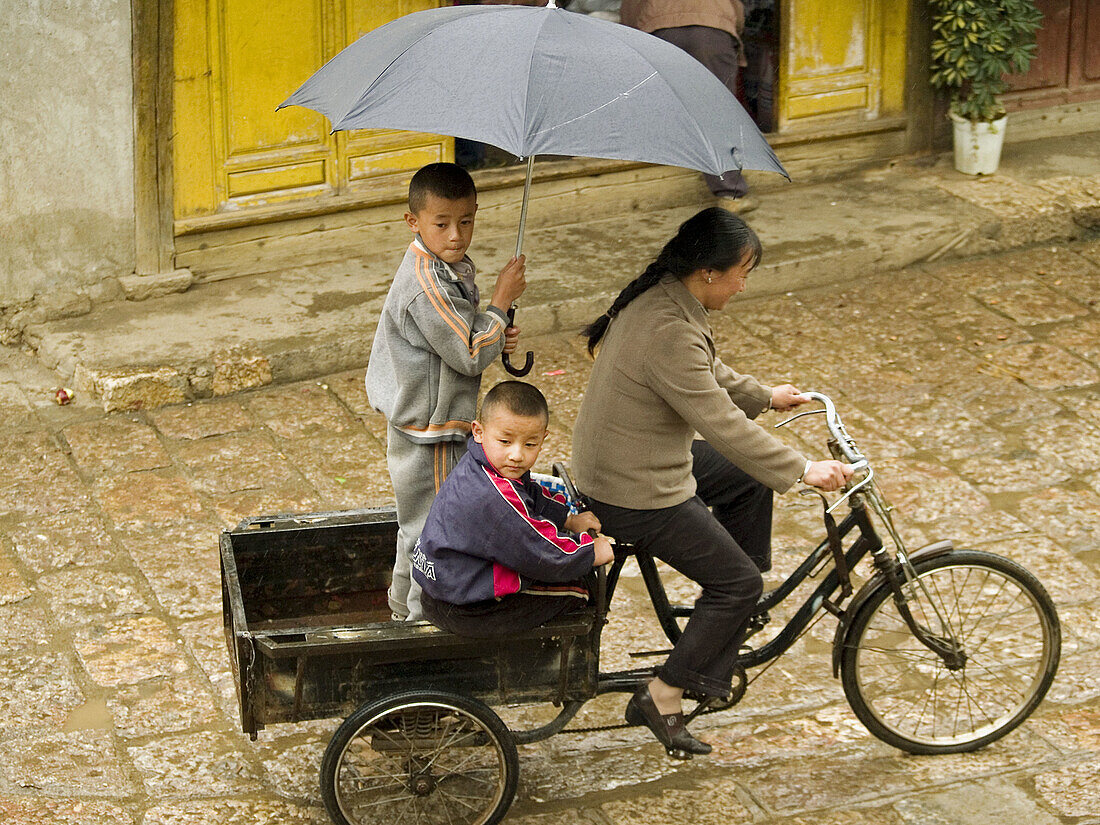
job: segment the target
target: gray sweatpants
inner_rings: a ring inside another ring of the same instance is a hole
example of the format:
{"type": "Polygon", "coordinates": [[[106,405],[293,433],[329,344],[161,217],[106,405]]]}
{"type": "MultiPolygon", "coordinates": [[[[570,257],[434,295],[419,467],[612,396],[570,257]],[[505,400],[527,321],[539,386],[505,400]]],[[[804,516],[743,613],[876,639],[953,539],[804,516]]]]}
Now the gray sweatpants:
{"type": "Polygon", "coordinates": [[[449,441],[423,444],[415,442],[390,425],[387,434],[387,463],[395,495],[399,529],[397,540],[395,563],[388,598],[391,611],[401,617],[413,620],[425,619],[421,604],[421,587],[411,578],[410,561],[413,549],[426,521],[432,503],[443,481],[465,451],[465,442],[449,441]]]}

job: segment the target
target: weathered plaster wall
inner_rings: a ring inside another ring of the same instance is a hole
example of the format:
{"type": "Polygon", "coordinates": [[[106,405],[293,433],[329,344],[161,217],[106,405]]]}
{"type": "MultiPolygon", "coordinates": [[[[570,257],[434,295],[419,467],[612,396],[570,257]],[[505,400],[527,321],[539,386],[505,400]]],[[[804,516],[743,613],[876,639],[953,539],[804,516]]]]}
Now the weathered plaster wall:
{"type": "Polygon", "coordinates": [[[1,0],[0,5],[0,308],[63,292],[94,292],[97,284],[134,270],[134,228],[131,27],[130,0],[1,0]]]}

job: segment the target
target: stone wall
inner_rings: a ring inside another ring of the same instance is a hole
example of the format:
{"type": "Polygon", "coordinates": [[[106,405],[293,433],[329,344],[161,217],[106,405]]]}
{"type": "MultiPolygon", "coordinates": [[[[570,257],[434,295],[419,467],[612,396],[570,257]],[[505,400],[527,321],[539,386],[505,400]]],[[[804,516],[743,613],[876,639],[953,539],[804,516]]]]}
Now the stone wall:
{"type": "Polygon", "coordinates": [[[129,0],[21,0],[0,3],[0,184],[0,309],[29,303],[57,305],[50,314],[77,311],[106,288],[118,289],[117,277],[134,271],[134,187],[131,29],[129,0]]]}

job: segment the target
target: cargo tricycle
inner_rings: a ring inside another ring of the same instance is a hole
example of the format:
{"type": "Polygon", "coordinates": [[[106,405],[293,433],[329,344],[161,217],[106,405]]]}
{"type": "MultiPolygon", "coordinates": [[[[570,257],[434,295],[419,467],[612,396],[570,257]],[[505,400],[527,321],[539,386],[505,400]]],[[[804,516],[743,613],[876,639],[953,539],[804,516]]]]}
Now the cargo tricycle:
{"type": "MultiPolygon", "coordinates": [[[[693,607],[670,602],[654,557],[620,543],[613,563],[597,571],[587,608],[499,642],[453,636],[425,622],[391,622],[387,598],[397,527],[393,509],[359,510],[250,518],[220,537],[225,634],[238,691],[242,729],[254,738],[266,725],[342,717],[320,765],[321,796],[337,825],[392,823],[488,825],[503,818],[515,795],[519,771],[517,747],[563,733],[586,700],[611,692],[631,693],[653,676],[652,666],[607,673],[600,669],[601,635],[624,564],[632,557],[645,583],[658,621],[672,644],[693,607]],[[530,730],[510,730],[492,708],[523,703],[551,703],[560,710],[550,722],[530,730]]],[[[874,736],[909,753],[938,754],[976,750],[1009,733],[1035,710],[1052,682],[1060,656],[1060,625],[1054,605],[1039,581],[1018,563],[990,552],[958,549],[945,540],[907,551],[868,461],[848,434],[832,401],[821,393],[809,393],[821,406],[777,424],[822,414],[832,457],[857,465],[857,472],[836,501],[823,507],[824,537],[780,585],[763,592],[728,697],[697,696],[687,719],[727,709],[743,697],[751,672],[776,660],[821,616],[836,617],[831,665],[854,712],[874,736]],[[772,611],[805,583],[809,592],[781,629],[757,648],[751,645],[772,611]],[[866,581],[856,590],[852,571],[866,558],[866,581]],[[847,510],[839,522],[832,515],[843,503],[847,510]]],[[[573,502],[584,506],[563,465],[555,465],[555,476],[573,502]]]]}

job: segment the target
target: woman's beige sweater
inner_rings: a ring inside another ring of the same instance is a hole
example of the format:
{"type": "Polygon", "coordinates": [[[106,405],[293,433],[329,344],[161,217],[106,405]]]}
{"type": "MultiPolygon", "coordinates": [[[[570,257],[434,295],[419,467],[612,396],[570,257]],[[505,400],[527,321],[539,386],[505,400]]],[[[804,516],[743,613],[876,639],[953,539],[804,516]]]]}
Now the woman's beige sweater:
{"type": "Polygon", "coordinates": [[[807,461],[751,420],[769,407],[771,389],[750,376],[737,374],[717,358],[706,310],[679,279],[668,276],[631,302],[610,324],[598,351],[574,430],[572,465],[578,487],[585,494],[609,505],[637,509],[659,509],[683,503],[695,494],[691,448],[696,433],[745,472],[779,493],[785,491],[801,476],[807,461]]]}

